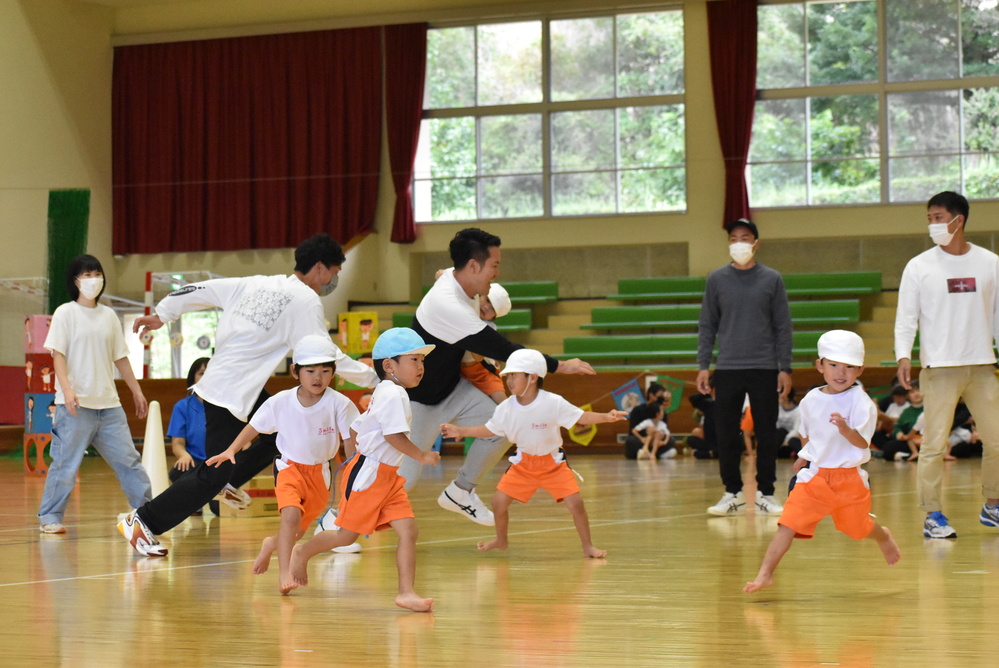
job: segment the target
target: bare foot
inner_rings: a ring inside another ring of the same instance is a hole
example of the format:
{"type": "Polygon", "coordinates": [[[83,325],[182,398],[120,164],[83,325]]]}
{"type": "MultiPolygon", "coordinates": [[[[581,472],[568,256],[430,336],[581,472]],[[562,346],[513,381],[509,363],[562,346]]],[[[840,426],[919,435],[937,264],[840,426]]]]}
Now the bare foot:
{"type": "Polygon", "coordinates": [[[399,607],[416,612],[432,612],[433,608],[434,599],[430,598],[421,598],[414,592],[404,594],[399,594],[395,600],[395,604],[399,607]]]}
{"type": "Polygon", "coordinates": [[[743,589],[744,593],[754,593],[768,587],[772,586],[773,582],[772,576],[768,576],[758,575],[755,581],[747,582],[743,589]]]}
{"type": "Polygon", "coordinates": [[[261,549],[253,565],[252,572],[257,575],[264,573],[268,570],[271,557],[275,548],[275,540],[273,536],[269,536],[262,541],[261,549]]]}
{"type": "Polygon", "coordinates": [[[606,557],[608,551],[599,549],[591,545],[584,548],[584,556],[588,558],[600,559],[606,557]]]}
{"type": "Polygon", "coordinates": [[[919,457],[919,453],[915,453],[910,456],[907,460],[909,463],[917,461],[919,457]]]}
{"type": "Polygon", "coordinates": [[[301,555],[302,545],[296,545],[292,551],[291,562],[289,566],[289,572],[293,581],[299,586],[308,586],[307,562],[301,555]]]}
{"type": "Polygon", "coordinates": [[[884,556],[886,561],[889,566],[893,565],[901,559],[900,550],[895,541],[891,533],[886,527],[881,527],[886,537],[884,541],[877,542],[884,556]]]}
{"type": "Polygon", "coordinates": [[[280,578],[280,585],[279,589],[282,595],[288,595],[290,591],[301,586],[288,574],[282,574],[280,578]]]}
{"type": "Polygon", "coordinates": [[[952,455],[947,455],[943,457],[944,461],[957,461],[956,457],[952,455]]]}
{"type": "Polygon", "coordinates": [[[493,549],[498,549],[503,550],[507,549],[508,545],[507,541],[500,541],[498,538],[490,541],[480,541],[477,545],[478,551],[489,551],[493,549]]]}

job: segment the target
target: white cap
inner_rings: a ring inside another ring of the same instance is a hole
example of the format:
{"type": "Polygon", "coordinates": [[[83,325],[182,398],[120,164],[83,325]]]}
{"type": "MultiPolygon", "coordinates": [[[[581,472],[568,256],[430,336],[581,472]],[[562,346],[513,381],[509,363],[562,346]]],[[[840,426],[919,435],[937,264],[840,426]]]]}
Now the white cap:
{"type": "Polygon", "coordinates": [[[509,357],[504,368],[499,375],[503,375],[514,372],[521,372],[529,374],[535,374],[540,378],[546,377],[547,369],[547,363],[543,355],[539,352],[533,349],[521,348],[513,352],[509,357]]]}
{"type": "Polygon", "coordinates": [[[507,290],[497,283],[491,283],[487,297],[496,313],[496,318],[508,315],[512,308],[512,304],[507,290]]]}
{"type": "Polygon", "coordinates": [[[832,330],[823,334],[818,341],[818,354],[820,359],[827,359],[834,362],[856,366],[864,366],[865,350],[863,339],[856,333],[844,330],[832,330]]]}
{"type": "Polygon", "coordinates": [[[298,341],[294,348],[293,361],[296,365],[304,366],[335,362],[337,349],[329,336],[313,335],[307,335],[298,341]]]}

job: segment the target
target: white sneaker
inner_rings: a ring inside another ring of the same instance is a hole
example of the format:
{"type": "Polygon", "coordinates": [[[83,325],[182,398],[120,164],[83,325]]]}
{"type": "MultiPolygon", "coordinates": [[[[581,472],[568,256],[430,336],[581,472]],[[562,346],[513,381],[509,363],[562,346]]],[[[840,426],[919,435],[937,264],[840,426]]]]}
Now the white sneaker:
{"type": "Polygon", "coordinates": [[[468,491],[460,488],[453,480],[438,498],[438,504],[445,509],[462,515],[474,522],[487,526],[494,526],[495,522],[493,514],[489,508],[483,503],[474,490],[468,491]]]}
{"type": "Polygon", "coordinates": [[[229,484],[225,484],[227,485],[213,498],[237,510],[241,510],[246,508],[252,504],[252,498],[246,492],[241,489],[236,488],[229,484]]]}
{"type": "Polygon", "coordinates": [[[678,453],[676,448],[670,448],[659,455],[658,454],[658,458],[662,460],[665,459],[671,459],[676,457],[678,453]]]}
{"type": "Polygon", "coordinates": [[[63,524],[57,522],[39,526],[40,533],[51,534],[63,534],[67,532],[63,524]]]}
{"type": "Polygon", "coordinates": [[[118,523],[117,528],[124,538],[128,541],[135,551],[144,556],[160,557],[168,554],[167,548],[160,543],[134,510],[118,523]]]}
{"type": "Polygon", "coordinates": [[[755,497],[755,508],[757,513],[768,514],[772,515],[779,514],[783,511],[783,506],[776,502],[773,495],[764,495],[758,490],[755,497]]]}
{"type": "MultiPolygon", "coordinates": [[[[338,509],[330,508],[318,521],[314,534],[315,535],[325,531],[337,531],[341,528],[334,523],[338,515],[338,509]]],[[[333,548],[332,551],[336,553],[357,553],[362,551],[362,547],[356,540],[354,543],[333,548]]]]}
{"type": "Polygon", "coordinates": [[[743,490],[735,494],[727,492],[722,496],[719,502],[707,509],[707,513],[716,516],[730,516],[740,514],[744,512],[746,503],[743,490]]]}

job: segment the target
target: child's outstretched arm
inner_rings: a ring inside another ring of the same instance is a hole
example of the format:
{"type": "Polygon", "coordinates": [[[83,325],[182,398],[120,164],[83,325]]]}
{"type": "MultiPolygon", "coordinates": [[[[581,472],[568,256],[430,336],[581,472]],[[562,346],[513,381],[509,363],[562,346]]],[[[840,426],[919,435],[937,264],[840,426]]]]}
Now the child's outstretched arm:
{"type": "Polygon", "coordinates": [[[862,449],[866,449],[870,447],[870,442],[863,437],[859,432],[849,426],[845,418],[840,413],[832,413],[830,416],[830,422],[837,426],[840,433],[850,444],[862,449]]]}
{"type": "Polygon", "coordinates": [[[357,432],[350,428],[350,437],[343,440],[342,445],[343,445],[344,455],[345,459],[349,459],[356,451],[356,444],[357,432]]]}
{"type": "Polygon", "coordinates": [[[236,453],[247,448],[260,433],[248,424],[247,424],[230,446],[223,452],[206,460],[204,464],[219,467],[223,461],[229,461],[235,464],[235,457],[236,453]]]}
{"type": "Polygon", "coordinates": [[[606,413],[584,412],[576,424],[586,425],[614,422],[628,419],[629,413],[615,409],[606,413]]]}
{"type": "Polygon", "coordinates": [[[406,455],[425,465],[436,465],[440,460],[440,454],[432,449],[425,452],[421,450],[403,433],[396,433],[394,434],[385,434],[384,438],[392,447],[406,455]]]}
{"type": "Polygon", "coordinates": [[[488,430],[485,425],[481,425],[472,427],[460,427],[455,424],[441,424],[441,434],[447,438],[456,439],[469,437],[478,438],[489,438],[496,435],[488,430]]]}

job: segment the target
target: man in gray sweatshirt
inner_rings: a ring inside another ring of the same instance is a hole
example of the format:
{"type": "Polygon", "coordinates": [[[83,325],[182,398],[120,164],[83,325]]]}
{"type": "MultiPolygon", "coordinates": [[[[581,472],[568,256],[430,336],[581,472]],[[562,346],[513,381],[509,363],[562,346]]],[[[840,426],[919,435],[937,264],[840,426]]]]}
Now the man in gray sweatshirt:
{"type": "Polygon", "coordinates": [[[782,276],[775,270],[755,261],[755,254],[759,247],[758,229],[752,221],[740,219],[727,225],[730,252],[733,262],[709,273],[699,319],[697,388],[702,393],[709,393],[709,371],[716,340],[718,344],[718,353],[713,381],[716,393],[715,410],[716,431],[721,477],[726,490],[720,501],[707,509],[709,514],[721,516],[735,515],[744,511],[746,503],[741,472],[742,441],[739,437],[741,414],[745,398],[748,393],[757,439],[757,488],[755,503],[757,513],[778,514],[784,509],[774,498],[776,475],[778,396],[784,396],[791,390],[792,328],[789,306],[782,276]]]}

